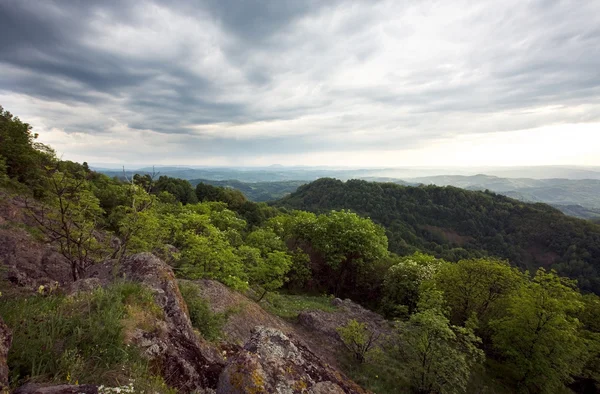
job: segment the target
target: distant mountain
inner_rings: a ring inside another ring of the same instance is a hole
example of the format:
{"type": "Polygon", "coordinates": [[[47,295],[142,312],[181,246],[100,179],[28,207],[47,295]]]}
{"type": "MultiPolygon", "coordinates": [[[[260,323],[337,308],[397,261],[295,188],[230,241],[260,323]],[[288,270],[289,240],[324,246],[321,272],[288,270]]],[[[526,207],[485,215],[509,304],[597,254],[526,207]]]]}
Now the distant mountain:
{"type": "Polygon", "coordinates": [[[519,178],[502,178],[494,176],[480,174],[473,176],[448,175],[408,179],[414,183],[431,184],[441,186],[453,186],[471,190],[490,190],[510,197],[529,202],[543,202],[554,206],[567,214],[587,219],[600,216],[600,180],[592,179],[541,179],[519,178]]]}
{"type": "Polygon", "coordinates": [[[123,170],[100,170],[100,172],[112,177],[116,176],[121,177],[125,176],[130,177],[137,173],[140,174],[152,174],[154,172],[161,175],[189,180],[201,179],[215,181],[238,180],[241,182],[268,182],[291,181],[309,181],[328,176],[334,176],[341,179],[349,179],[376,176],[382,171],[378,169],[320,169],[293,167],[249,168],[242,169],[230,168],[197,168],[175,167],[157,167],[147,167],[135,170],[127,170],[124,175],[123,170]]]}
{"type": "Polygon", "coordinates": [[[600,226],[591,222],[569,217],[548,205],[526,203],[490,192],[471,191],[453,187],[423,186],[418,187],[404,186],[391,183],[378,183],[355,180],[344,182],[333,179],[322,179],[299,187],[297,191],[272,205],[316,212],[323,212],[333,209],[350,209],[379,223],[387,229],[390,250],[403,255],[419,250],[451,260],[489,255],[504,258],[521,267],[532,270],[538,267],[555,268],[564,275],[577,279],[582,288],[600,293],[600,226]]]}

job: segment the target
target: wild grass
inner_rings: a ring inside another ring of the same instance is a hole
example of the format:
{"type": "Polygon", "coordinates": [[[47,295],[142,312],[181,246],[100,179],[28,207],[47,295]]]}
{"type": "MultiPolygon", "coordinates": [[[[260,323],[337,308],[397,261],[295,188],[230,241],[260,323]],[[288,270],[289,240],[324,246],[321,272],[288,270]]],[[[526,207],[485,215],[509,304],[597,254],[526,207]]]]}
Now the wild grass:
{"type": "Polygon", "coordinates": [[[329,296],[293,295],[282,293],[269,293],[266,297],[267,301],[264,305],[264,307],[268,312],[288,320],[295,320],[301,312],[309,310],[321,310],[329,312],[333,312],[337,309],[331,303],[332,298],[329,296]]]}
{"type": "Polygon", "coordinates": [[[180,282],[179,288],[183,298],[188,307],[191,322],[193,327],[199,331],[203,338],[210,341],[214,341],[222,337],[222,329],[232,311],[228,311],[223,313],[216,313],[212,312],[206,299],[201,296],[198,286],[192,283],[180,282]]]}
{"type": "Polygon", "coordinates": [[[134,317],[131,312],[142,310],[159,317],[162,312],[156,305],[149,290],[139,284],[124,282],[73,297],[58,295],[32,295],[25,297],[0,297],[0,313],[13,333],[13,343],[8,356],[11,383],[14,387],[27,381],[41,382],[86,383],[115,387],[133,384],[142,391],[170,392],[162,380],[153,375],[147,361],[141,357],[137,349],[126,341],[126,322],[134,317]]]}

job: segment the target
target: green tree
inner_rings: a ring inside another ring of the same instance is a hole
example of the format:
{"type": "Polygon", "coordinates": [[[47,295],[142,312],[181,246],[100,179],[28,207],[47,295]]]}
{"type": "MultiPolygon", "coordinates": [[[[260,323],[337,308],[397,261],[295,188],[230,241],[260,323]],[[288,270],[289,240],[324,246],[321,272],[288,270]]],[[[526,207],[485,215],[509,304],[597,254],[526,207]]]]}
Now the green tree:
{"type": "Polygon", "coordinates": [[[489,323],[494,331],[493,342],[496,349],[506,361],[514,376],[517,386],[522,390],[531,392],[552,393],[562,388],[564,384],[572,381],[572,377],[580,372],[586,360],[585,343],[579,333],[581,325],[576,316],[583,310],[583,303],[573,281],[560,277],[554,272],[547,272],[543,269],[539,269],[533,279],[510,296],[507,315],[489,323]]]}
{"type": "Polygon", "coordinates": [[[95,262],[95,254],[100,250],[100,246],[96,239],[95,234],[98,228],[97,224],[102,214],[98,199],[91,192],[88,182],[82,178],[76,178],[66,173],[55,171],[48,178],[48,196],[45,204],[39,205],[26,200],[26,205],[31,216],[38,224],[50,241],[58,245],[60,253],[70,262],[73,281],[81,278],[88,266],[95,262]]]}
{"type": "Polygon", "coordinates": [[[380,335],[367,327],[366,323],[361,323],[354,319],[350,319],[345,326],[338,327],[336,330],[346,348],[350,351],[354,358],[360,363],[364,362],[371,351],[374,350],[376,342],[380,335]]]}
{"type": "MultiPolygon", "coordinates": [[[[324,215],[319,215],[315,220],[314,215],[304,213],[295,215],[289,225],[292,238],[303,247],[307,247],[317,252],[324,263],[318,268],[321,272],[312,272],[326,284],[328,290],[337,296],[345,296],[352,293],[357,283],[358,276],[365,270],[370,269],[369,265],[375,261],[387,257],[387,238],[383,229],[369,220],[349,211],[333,211],[324,215]]],[[[314,263],[312,267],[318,267],[314,263]]]]}
{"type": "Polygon", "coordinates": [[[402,326],[400,333],[401,343],[406,344],[401,346],[404,350],[407,361],[406,367],[410,376],[414,391],[420,393],[465,393],[474,366],[482,362],[484,358],[483,352],[477,347],[481,340],[475,336],[471,327],[466,328],[451,325],[444,312],[442,293],[432,288],[421,290],[421,295],[418,312],[412,315],[408,324],[402,326]]]}
{"type": "Polygon", "coordinates": [[[444,261],[431,256],[417,252],[412,255],[404,257],[395,257],[393,264],[387,271],[384,278],[383,287],[383,295],[382,304],[384,313],[389,317],[404,317],[413,313],[416,309],[419,298],[419,290],[423,281],[432,279],[435,273],[444,261]]]}
{"type": "Polygon", "coordinates": [[[526,277],[517,269],[510,266],[507,262],[486,258],[488,259],[478,259],[462,260],[454,264],[445,264],[440,267],[435,276],[436,287],[444,292],[444,297],[451,311],[450,316],[451,322],[456,325],[464,325],[469,318],[475,314],[480,324],[478,333],[486,338],[489,333],[487,324],[492,319],[503,316],[506,310],[508,297],[526,282],[526,277]]]}

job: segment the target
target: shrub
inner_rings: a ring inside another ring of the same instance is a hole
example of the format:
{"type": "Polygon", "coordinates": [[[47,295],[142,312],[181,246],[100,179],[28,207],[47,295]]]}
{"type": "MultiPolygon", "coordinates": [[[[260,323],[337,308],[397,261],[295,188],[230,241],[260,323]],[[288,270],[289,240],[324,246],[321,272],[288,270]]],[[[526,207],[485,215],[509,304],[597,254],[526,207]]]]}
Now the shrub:
{"type": "Polygon", "coordinates": [[[356,320],[352,319],[344,326],[338,327],[337,331],[347,349],[352,353],[354,358],[360,363],[364,362],[369,352],[374,350],[375,341],[377,340],[378,334],[368,329],[365,323],[361,323],[356,320]]]}

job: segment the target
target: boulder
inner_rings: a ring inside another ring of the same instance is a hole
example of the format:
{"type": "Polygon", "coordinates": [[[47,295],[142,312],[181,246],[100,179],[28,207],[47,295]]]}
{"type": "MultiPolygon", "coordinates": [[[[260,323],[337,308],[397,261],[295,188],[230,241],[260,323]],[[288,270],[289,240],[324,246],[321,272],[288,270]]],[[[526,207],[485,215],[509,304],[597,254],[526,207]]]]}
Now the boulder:
{"type": "Polygon", "coordinates": [[[10,330],[3,321],[0,316],[0,393],[8,392],[9,386],[9,381],[7,360],[8,352],[10,348],[12,340],[12,335],[10,330]]]}
{"type": "Polygon", "coordinates": [[[69,295],[76,295],[83,292],[90,292],[102,286],[101,281],[97,278],[85,278],[76,281],[70,284],[67,288],[66,293],[69,295]]]}
{"type": "Polygon", "coordinates": [[[337,308],[335,312],[330,312],[319,310],[314,310],[301,312],[298,316],[298,321],[301,326],[308,330],[319,334],[337,342],[337,347],[341,347],[342,343],[337,332],[338,327],[346,325],[348,321],[353,319],[366,324],[369,329],[380,334],[380,341],[392,333],[392,328],[388,322],[380,315],[361,306],[348,299],[342,300],[337,298],[331,301],[337,308]]]}
{"type": "MultiPolygon", "coordinates": [[[[158,324],[159,329],[148,331],[137,330],[132,336],[131,341],[142,349],[145,355],[159,368],[167,384],[183,392],[190,392],[207,388],[217,388],[218,377],[225,365],[224,360],[217,349],[200,338],[195,332],[190,321],[187,306],[182,297],[172,270],[166,263],[150,253],[141,253],[129,257],[124,260],[119,268],[118,275],[128,280],[141,283],[148,287],[154,294],[156,304],[162,309],[165,319],[158,324]]],[[[98,266],[90,272],[111,274],[114,261],[107,261],[108,266],[105,270],[98,266]]],[[[108,278],[99,278],[100,282],[105,282],[108,278]]]]}
{"type": "Polygon", "coordinates": [[[93,385],[61,385],[47,386],[35,384],[27,384],[15,390],[13,394],[97,394],[98,390],[97,386],[93,385]]]}
{"type": "Polygon", "coordinates": [[[324,394],[351,393],[366,393],[364,390],[320,359],[300,341],[292,339],[276,329],[261,327],[256,327],[252,336],[241,351],[231,359],[219,378],[217,394],[277,393],[281,394],[304,393],[324,394]]]}

